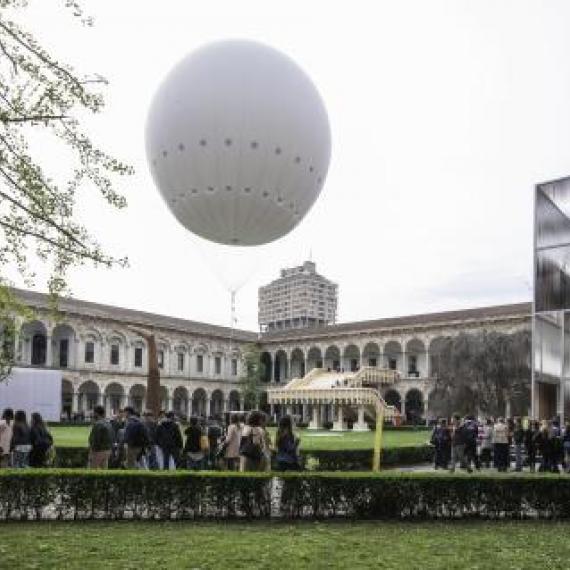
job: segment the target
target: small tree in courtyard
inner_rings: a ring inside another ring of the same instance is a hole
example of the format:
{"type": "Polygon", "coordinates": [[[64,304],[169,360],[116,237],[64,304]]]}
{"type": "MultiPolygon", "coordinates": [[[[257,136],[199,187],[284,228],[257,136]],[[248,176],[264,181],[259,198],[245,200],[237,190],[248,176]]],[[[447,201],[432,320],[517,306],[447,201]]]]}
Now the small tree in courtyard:
{"type": "Polygon", "coordinates": [[[257,408],[259,404],[261,391],[261,382],[265,372],[265,366],[261,360],[261,352],[259,346],[253,343],[245,346],[242,352],[243,373],[239,380],[241,393],[248,408],[257,408]]]}

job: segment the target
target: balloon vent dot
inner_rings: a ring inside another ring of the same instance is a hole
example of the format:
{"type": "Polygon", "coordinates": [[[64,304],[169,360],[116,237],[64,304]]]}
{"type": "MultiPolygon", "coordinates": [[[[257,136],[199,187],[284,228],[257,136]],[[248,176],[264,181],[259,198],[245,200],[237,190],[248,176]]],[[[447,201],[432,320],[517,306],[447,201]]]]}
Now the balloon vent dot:
{"type": "Polygon", "coordinates": [[[301,158],[298,156],[296,156],[294,162],[295,160],[295,163],[299,164],[301,162],[301,158]]]}
{"type": "Polygon", "coordinates": [[[269,194],[267,191],[264,191],[262,194],[263,197],[266,198],[270,195],[269,194]]]}
{"type": "Polygon", "coordinates": [[[199,142],[200,146],[205,147],[207,145],[207,141],[205,139],[201,139],[199,142]]]}
{"type": "Polygon", "coordinates": [[[183,143],[181,143],[178,145],[178,149],[181,151],[184,151],[185,147],[183,143]]]}
{"type": "Polygon", "coordinates": [[[214,192],[214,187],[210,186],[208,186],[208,191],[210,192],[214,192]]]}
{"type": "Polygon", "coordinates": [[[228,186],[225,187],[226,191],[232,191],[232,187],[228,185],[228,186]]]}
{"type": "Polygon", "coordinates": [[[258,147],[258,142],[256,141],[252,141],[250,145],[252,149],[257,149],[258,147]]]}
{"type": "Polygon", "coordinates": [[[283,150],[279,147],[278,146],[275,150],[275,154],[280,155],[282,151],[283,150]]]}
{"type": "Polygon", "coordinates": [[[282,203],[283,202],[283,198],[282,197],[278,197],[277,200],[278,203],[282,203]]]}
{"type": "Polygon", "coordinates": [[[247,187],[245,189],[244,187],[244,192],[247,193],[251,193],[251,188],[247,187]]]}
{"type": "Polygon", "coordinates": [[[163,151],[162,154],[163,157],[167,157],[167,153],[168,155],[167,151],[163,151]]]}
{"type": "Polygon", "coordinates": [[[195,188],[194,187],[191,191],[192,194],[197,194],[198,192],[199,191],[195,188]]]}
{"type": "Polygon", "coordinates": [[[231,146],[232,144],[232,139],[228,138],[226,140],[225,138],[225,142],[224,140],[226,146],[231,146]]]}
{"type": "Polygon", "coordinates": [[[309,172],[313,173],[312,172],[314,171],[314,167],[312,166],[309,167],[309,172]]]}

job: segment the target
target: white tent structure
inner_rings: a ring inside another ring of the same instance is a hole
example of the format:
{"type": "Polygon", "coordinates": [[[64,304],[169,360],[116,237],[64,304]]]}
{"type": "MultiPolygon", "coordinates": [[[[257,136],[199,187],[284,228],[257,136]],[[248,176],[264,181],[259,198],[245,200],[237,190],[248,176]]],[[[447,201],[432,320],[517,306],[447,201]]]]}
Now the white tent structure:
{"type": "Polygon", "coordinates": [[[8,378],[0,383],[0,409],[10,407],[16,410],[25,410],[29,418],[32,412],[39,412],[44,420],[52,422],[60,421],[61,415],[62,372],[58,370],[52,370],[29,368],[13,368],[8,378]]]}

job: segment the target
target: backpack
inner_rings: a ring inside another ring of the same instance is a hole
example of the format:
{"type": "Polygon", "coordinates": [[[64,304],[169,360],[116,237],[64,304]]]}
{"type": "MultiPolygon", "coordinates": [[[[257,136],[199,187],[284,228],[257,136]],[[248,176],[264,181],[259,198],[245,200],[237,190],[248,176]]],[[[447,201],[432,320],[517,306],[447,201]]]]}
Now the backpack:
{"type": "Polygon", "coordinates": [[[249,459],[257,461],[261,459],[263,455],[262,448],[260,444],[254,442],[254,435],[252,430],[248,435],[241,437],[240,443],[240,447],[239,451],[241,455],[249,459]]]}
{"type": "Polygon", "coordinates": [[[134,447],[139,447],[144,448],[148,446],[149,440],[148,434],[146,429],[142,422],[136,421],[133,427],[131,445],[134,447]]]}

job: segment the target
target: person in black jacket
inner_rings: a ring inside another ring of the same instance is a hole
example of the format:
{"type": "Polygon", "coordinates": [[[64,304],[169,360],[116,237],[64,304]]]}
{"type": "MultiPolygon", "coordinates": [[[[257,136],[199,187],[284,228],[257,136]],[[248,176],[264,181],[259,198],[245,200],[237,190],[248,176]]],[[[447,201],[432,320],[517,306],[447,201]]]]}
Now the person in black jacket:
{"type": "Polygon", "coordinates": [[[202,448],[201,441],[203,433],[201,428],[198,422],[198,418],[194,416],[190,418],[190,426],[185,430],[186,440],[184,448],[184,452],[187,460],[187,465],[189,469],[194,469],[198,470],[203,468],[205,454],[202,448]]]}
{"type": "Polygon", "coordinates": [[[17,410],[15,414],[10,450],[13,452],[13,466],[16,468],[25,468],[29,466],[29,456],[32,448],[31,441],[30,429],[27,422],[26,412],[22,410],[17,410]]]}
{"type": "Polygon", "coordinates": [[[30,441],[32,447],[29,458],[30,467],[46,467],[48,451],[53,444],[53,439],[46,426],[40,414],[34,411],[31,416],[30,441]]]}
{"type": "Polygon", "coordinates": [[[179,462],[180,453],[183,446],[183,442],[181,432],[179,427],[175,420],[175,415],[173,411],[168,411],[165,418],[159,425],[156,430],[156,443],[162,452],[163,463],[162,468],[167,471],[170,467],[170,461],[172,457],[175,469],[179,462]]]}
{"type": "Polygon", "coordinates": [[[535,472],[536,468],[537,444],[537,437],[539,433],[539,421],[530,420],[524,435],[524,442],[527,459],[528,464],[531,472],[535,472]]]}

